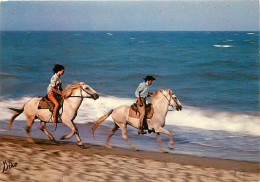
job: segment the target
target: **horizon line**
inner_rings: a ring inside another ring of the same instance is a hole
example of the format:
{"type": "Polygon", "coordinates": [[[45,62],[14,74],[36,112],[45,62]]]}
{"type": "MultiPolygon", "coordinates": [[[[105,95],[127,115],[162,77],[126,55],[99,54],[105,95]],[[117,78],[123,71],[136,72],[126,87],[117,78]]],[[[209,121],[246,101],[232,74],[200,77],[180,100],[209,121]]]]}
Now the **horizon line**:
{"type": "Polygon", "coordinates": [[[34,32],[38,31],[59,32],[80,32],[78,31],[83,32],[115,32],[181,32],[179,31],[186,32],[218,32],[222,32],[224,31],[229,32],[233,32],[240,31],[244,32],[248,31],[259,32],[260,30],[0,30],[0,32],[9,31],[30,31],[34,32]]]}

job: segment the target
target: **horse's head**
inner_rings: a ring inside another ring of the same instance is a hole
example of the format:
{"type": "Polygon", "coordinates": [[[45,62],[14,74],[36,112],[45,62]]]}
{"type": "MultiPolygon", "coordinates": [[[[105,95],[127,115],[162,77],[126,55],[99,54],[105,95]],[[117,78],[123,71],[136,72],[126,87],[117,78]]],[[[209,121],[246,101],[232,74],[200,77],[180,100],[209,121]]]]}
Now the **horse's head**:
{"type": "Polygon", "coordinates": [[[168,92],[171,99],[170,100],[170,105],[178,111],[181,111],[182,109],[182,105],[177,97],[172,90],[169,89],[168,92]]]}
{"type": "Polygon", "coordinates": [[[95,100],[99,98],[99,94],[91,87],[83,82],[79,83],[81,84],[81,89],[82,89],[81,93],[83,97],[89,97],[94,99],[95,100]]]}
{"type": "Polygon", "coordinates": [[[176,95],[174,94],[172,90],[168,89],[160,89],[158,90],[154,93],[152,97],[155,98],[162,99],[166,99],[164,100],[169,102],[167,103],[178,111],[181,111],[182,110],[182,106],[176,95]]]}
{"type": "Polygon", "coordinates": [[[99,98],[99,94],[92,88],[88,85],[83,82],[77,83],[79,82],[74,82],[74,85],[68,85],[64,91],[64,98],[73,97],[89,98],[93,98],[95,100],[99,98]]]}

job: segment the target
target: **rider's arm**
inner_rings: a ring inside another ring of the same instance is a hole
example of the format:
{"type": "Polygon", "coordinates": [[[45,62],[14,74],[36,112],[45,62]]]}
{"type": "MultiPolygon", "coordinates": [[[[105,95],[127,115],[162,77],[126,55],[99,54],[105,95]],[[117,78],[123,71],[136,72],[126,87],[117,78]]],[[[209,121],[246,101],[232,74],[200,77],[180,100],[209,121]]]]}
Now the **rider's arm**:
{"type": "Polygon", "coordinates": [[[60,92],[53,87],[51,87],[51,90],[56,93],[60,95],[62,95],[62,92],[60,92]]]}
{"type": "Polygon", "coordinates": [[[52,76],[50,83],[50,85],[49,85],[51,89],[54,93],[56,93],[60,95],[62,95],[62,91],[61,84],[58,89],[60,90],[58,90],[56,89],[57,85],[57,82],[60,80],[58,80],[56,75],[52,76]]]}
{"type": "Polygon", "coordinates": [[[140,93],[144,90],[145,86],[143,83],[140,83],[135,92],[135,95],[137,99],[137,104],[141,106],[142,104],[140,97],[140,93]]]}
{"type": "Polygon", "coordinates": [[[62,84],[60,84],[59,90],[62,92],[63,91],[62,84]]]}

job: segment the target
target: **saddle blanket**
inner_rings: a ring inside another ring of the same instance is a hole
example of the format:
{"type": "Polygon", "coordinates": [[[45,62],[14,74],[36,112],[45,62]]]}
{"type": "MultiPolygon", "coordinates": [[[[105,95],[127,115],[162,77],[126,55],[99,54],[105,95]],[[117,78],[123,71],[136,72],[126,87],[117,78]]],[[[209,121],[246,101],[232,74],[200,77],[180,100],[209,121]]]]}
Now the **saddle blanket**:
{"type": "MultiPolygon", "coordinates": [[[[45,96],[44,98],[43,96],[39,103],[38,108],[39,109],[48,109],[52,112],[54,108],[54,104],[45,96]]],[[[63,99],[62,98],[58,98],[57,101],[58,101],[60,106],[62,106],[63,102],[63,99]]]]}

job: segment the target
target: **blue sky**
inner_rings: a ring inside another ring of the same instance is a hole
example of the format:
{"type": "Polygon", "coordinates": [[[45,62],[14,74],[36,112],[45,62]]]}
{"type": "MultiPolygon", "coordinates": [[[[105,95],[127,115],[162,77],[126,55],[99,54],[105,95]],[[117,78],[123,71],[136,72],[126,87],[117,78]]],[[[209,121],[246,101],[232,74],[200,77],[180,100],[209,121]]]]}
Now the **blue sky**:
{"type": "Polygon", "coordinates": [[[178,1],[174,0],[150,1],[101,1],[94,0],[90,1],[79,1],[75,2],[71,1],[2,1],[1,6],[1,25],[0,30],[70,30],[85,31],[102,30],[137,31],[224,31],[259,30],[259,4],[258,0],[205,0],[188,0],[178,1]]]}

